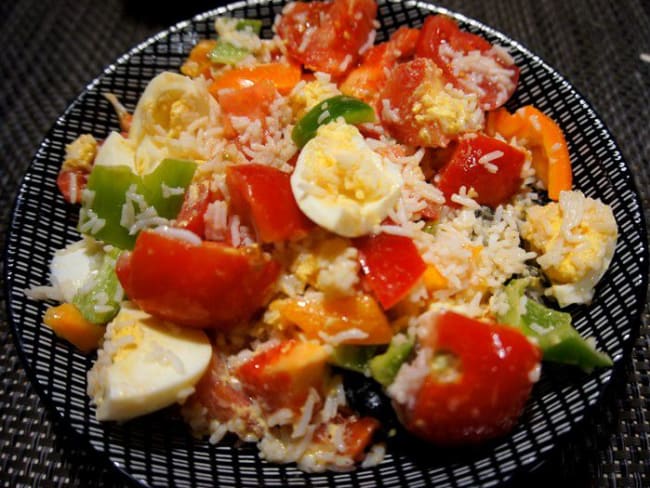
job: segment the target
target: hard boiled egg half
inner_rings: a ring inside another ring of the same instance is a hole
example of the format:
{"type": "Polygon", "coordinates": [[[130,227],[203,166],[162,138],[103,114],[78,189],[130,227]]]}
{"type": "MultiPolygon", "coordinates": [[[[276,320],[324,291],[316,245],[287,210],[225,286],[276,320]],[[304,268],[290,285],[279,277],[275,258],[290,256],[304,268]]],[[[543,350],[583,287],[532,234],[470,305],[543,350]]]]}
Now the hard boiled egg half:
{"type": "Polygon", "coordinates": [[[369,233],[384,219],[399,197],[403,181],[398,167],[371,149],[357,128],[340,119],[319,128],[316,136],[307,143],[301,151],[291,178],[292,191],[299,207],[309,218],[322,227],[336,234],[346,237],[358,237],[369,233]]]}
{"type": "Polygon", "coordinates": [[[111,166],[126,165],[139,175],[153,171],[164,158],[188,159],[197,161],[207,159],[208,155],[198,139],[200,130],[218,126],[219,105],[209,93],[203,80],[190,78],[173,72],[162,72],[151,80],[144,91],[134,111],[128,137],[123,137],[120,133],[112,132],[99,148],[95,162],[98,165],[111,166]]]}
{"type": "Polygon", "coordinates": [[[200,330],[179,328],[159,320],[125,302],[117,316],[107,327],[103,346],[98,352],[98,358],[88,375],[88,392],[96,406],[96,416],[99,421],[110,420],[123,421],[152,412],[184,400],[194,391],[193,387],[208,367],[212,352],[212,347],[205,333],[200,330]]]}

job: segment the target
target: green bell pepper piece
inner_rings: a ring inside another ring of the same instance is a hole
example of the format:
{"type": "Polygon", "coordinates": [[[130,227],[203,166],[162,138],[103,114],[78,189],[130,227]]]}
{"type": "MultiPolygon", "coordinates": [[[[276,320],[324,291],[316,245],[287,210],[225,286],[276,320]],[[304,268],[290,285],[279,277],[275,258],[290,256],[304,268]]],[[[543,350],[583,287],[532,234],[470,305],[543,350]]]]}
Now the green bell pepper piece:
{"type": "MultiPolygon", "coordinates": [[[[130,233],[128,228],[121,225],[122,209],[126,201],[126,193],[134,184],[137,194],[142,196],[148,205],[154,207],[158,216],[168,219],[175,218],[182,206],[184,194],[175,194],[174,189],[181,188],[185,191],[191,182],[197,166],[193,161],[164,159],[153,172],[141,177],[135,174],[126,166],[95,166],[88,179],[87,190],[91,191],[92,198],[83,201],[79,219],[79,231],[103,242],[121,249],[132,249],[137,235],[130,233]],[[97,230],[93,229],[94,222],[103,221],[97,230]],[[167,193],[163,188],[164,184],[167,188],[167,193]],[[171,195],[168,189],[172,189],[171,195]]],[[[136,206],[135,212],[142,210],[136,206]]]]}
{"type": "Polygon", "coordinates": [[[104,255],[101,265],[97,270],[93,271],[88,279],[88,286],[84,285],[75,295],[72,302],[77,308],[85,319],[96,324],[106,324],[118,313],[123,295],[123,291],[115,271],[116,261],[120,253],[119,249],[114,248],[104,255]]]}
{"type": "MultiPolygon", "coordinates": [[[[240,47],[238,47],[227,41],[222,40],[218,40],[215,46],[208,55],[209,59],[214,63],[219,64],[229,64],[233,65],[238,63],[243,60],[246,56],[250,54],[250,50],[240,47]]],[[[262,21],[257,19],[231,19],[236,22],[235,27],[236,31],[244,31],[259,36],[262,26],[262,21]]]]}
{"type": "Polygon", "coordinates": [[[238,31],[246,31],[251,32],[259,36],[261,32],[262,25],[262,21],[258,19],[238,19],[235,29],[238,31]]]}
{"type": "Polygon", "coordinates": [[[338,95],[325,100],[314,107],[298,121],[292,132],[292,138],[295,144],[300,148],[315,136],[319,127],[337,119],[339,117],[343,117],[346,122],[350,124],[358,124],[375,121],[375,113],[373,108],[361,100],[356,98],[344,95],[338,95]]]}
{"type": "Polygon", "coordinates": [[[342,368],[358,372],[364,374],[368,374],[368,361],[376,354],[377,348],[376,346],[342,345],[341,345],[334,348],[330,361],[333,364],[342,368]]]}
{"type": "Polygon", "coordinates": [[[385,353],[376,356],[369,361],[369,368],[372,377],[385,387],[389,386],[393,381],[403,363],[407,360],[413,349],[415,343],[411,340],[397,343],[392,341],[385,353]]]}
{"type": "Polygon", "coordinates": [[[226,41],[218,40],[215,46],[208,55],[209,59],[214,63],[219,64],[228,64],[233,65],[238,63],[251,53],[248,49],[235,46],[229,42],[226,41]]]}
{"type": "Polygon", "coordinates": [[[505,288],[509,308],[508,312],[497,317],[500,322],[519,328],[526,336],[535,340],[542,351],[544,360],[554,362],[576,365],[588,373],[597,367],[607,367],[613,364],[611,358],[606,354],[596,350],[592,344],[580,336],[578,332],[572,325],[572,319],[570,314],[551,309],[529,298],[526,299],[523,311],[521,305],[523,296],[531,280],[525,278],[511,281],[505,288]]]}
{"type": "Polygon", "coordinates": [[[155,207],[159,216],[169,219],[175,218],[178,214],[183,203],[184,195],[179,193],[175,194],[168,192],[173,188],[181,188],[185,190],[189,187],[197,166],[195,162],[186,160],[164,159],[153,172],[142,176],[140,189],[146,201],[155,207]],[[163,186],[167,187],[167,193],[163,186]]]}
{"type": "Polygon", "coordinates": [[[122,210],[125,200],[125,194],[132,185],[138,185],[140,178],[127,166],[95,166],[89,176],[86,189],[93,192],[92,200],[82,200],[82,207],[80,211],[78,228],[81,233],[90,235],[99,240],[123,249],[131,249],[135,241],[135,236],[131,236],[128,230],[120,225],[122,210]],[[104,220],[104,225],[97,231],[93,230],[92,225],[94,220],[104,220]]]}

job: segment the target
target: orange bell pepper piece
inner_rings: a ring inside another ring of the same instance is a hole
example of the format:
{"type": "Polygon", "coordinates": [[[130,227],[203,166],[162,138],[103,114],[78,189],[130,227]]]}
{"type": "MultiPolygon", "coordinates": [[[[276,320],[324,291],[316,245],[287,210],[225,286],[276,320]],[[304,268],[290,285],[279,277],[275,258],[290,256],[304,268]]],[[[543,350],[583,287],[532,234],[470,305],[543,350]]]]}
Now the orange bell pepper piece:
{"type": "Polygon", "coordinates": [[[209,88],[210,93],[216,97],[219,91],[225,89],[239,89],[251,86],[264,80],[268,80],[272,82],[277,90],[283,95],[287,95],[301,79],[301,69],[295,65],[280,63],[269,63],[250,67],[237,68],[225,72],[216,78],[209,88]]]}
{"type": "Polygon", "coordinates": [[[105,331],[104,327],[90,322],[85,319],[74,305],[69,303],[65,303],[58,306],[49,308],[46,312],[44,318],[45,325],[52,329],[56,335],[68,341],[84,353],[88,353],[98,348],[100,340],[103,336],[105,331]]]}
{"type": "Polygon", "coordinates": [[[367,334],[367,337],[346,339],[340,344],[361,344],[365,345],[386,344],[390,342],[393,332],[388,321],[381,308],[373,298],[366,294],[328,298],[321,301],[301,299],[289,299],[276,302],[270,306],[279,311],[282,317],[301,328],[308,338],[319,339],[319,331],[331,336],[353,329],[357,329],[367,334]]]}
{"type": "Polygon", "coordinates": [[[493,135],[497,133],[507,138],[517,137],[532,152],[532,164],[538,176],[545,186],[550,199],[557,201],[561,191],[570,190],[572,185],[572,174],[570,158],[567,143],[561,129],[550,117],[531,105],[527,105],[519,109],[513,114],[508,113],[506,109],[502,108],[489,113],[486,128],[488,134],[493,135]]]}
{"type": "Polygon", "coordinates": [[[207,78],[212,78],[210,68],[213,64],[208,57],[208,55],[214,48],[217,42],[216,40],[206,40],[208,39],[199,41],[193,48],[188,58],[181,67],[180,70],[185,76],[196,77],[202,74],[207,78]]]}

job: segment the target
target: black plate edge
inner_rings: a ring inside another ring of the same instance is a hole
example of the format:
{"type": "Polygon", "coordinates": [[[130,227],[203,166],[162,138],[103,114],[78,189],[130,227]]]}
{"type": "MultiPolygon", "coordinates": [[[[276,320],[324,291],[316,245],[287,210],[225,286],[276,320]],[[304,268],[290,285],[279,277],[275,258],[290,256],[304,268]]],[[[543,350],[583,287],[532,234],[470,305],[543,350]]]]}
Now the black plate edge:
{"type": "MultiPolygon", "coordinates": [[[[102,77],[114,71],[117,66],[155,42],[180,30],[197,21],[254,3],[272,3],[261,0],[239,0],[196,15],[188,19],[180,21],[140,42],[109,64],[69,101],[63,113],[56,118],[41,141],[18,185],[8,220],[9,228],[2,251],[5,309],[17,354],[31,384],[46,407],[53,415],[59,427],[73,438],[81,441],[90,448],[89,453],[114,472],[118,473],[122,480],[134,486],[149,487],[144,481],[136,478],[115,462],[108,455],[94,446],[86,436],[72,428],[43,389],[28,361],[10,304],[9,283],[14,281],[9,267],[9,249],[14,230],[17,209],[23,204],[25,180],[44,141],[49,139],[54,130],[73,108],[76,101],[98,85],[102,77]]],[[[605,134],[612,142],[617,162],[626,163],[619,166],[625,176],[627,187],[633,194],[636,203],[642,203],[639,191],[618,143],[589,99],[585,96],[558,70],[554,68],[541,57],[530,50],[526,45],[482,22],[431,2],[417,0],[409,3],[434,13],[447,15],[488,32],[502,42],[512,45],[534,60],[554,78],[568,86],[570,94],[590,112],[591,122],[596,124],[598,131],[605,134]]],[[[615,358],[611,376],[607,383],[599,388],[598,395],[594,403],[589,403],[578,419],[573,421],[571,429],[558,435],[550,448],[528,463],[522,463],[521,468],[529,467],[528,471],[517,469],[511,472],[504,485],[511,486],[543,468],[554,451],[566,444],[576,432],[576,428],[582,428],[589,417],[593,416],[604,395],[614,387],[613,383],[621,379],[626,361],[629,357],[635,341],[640,335],[640,327],[645,306],[641,306],[636,314],[633,328],[624,335],[622,343],[623,353],[619,358],[615,358]]],[[[645,272],[636,294],[640,303],[645,303],[648,290],[650,266],[650,253],[645,213],[641,204],[637,206],[641,222],[640,233],[645,242],[640,259],[645,263],[645,272]]],[[[385,0],[390,4],[400,0],[385,0]]]]}

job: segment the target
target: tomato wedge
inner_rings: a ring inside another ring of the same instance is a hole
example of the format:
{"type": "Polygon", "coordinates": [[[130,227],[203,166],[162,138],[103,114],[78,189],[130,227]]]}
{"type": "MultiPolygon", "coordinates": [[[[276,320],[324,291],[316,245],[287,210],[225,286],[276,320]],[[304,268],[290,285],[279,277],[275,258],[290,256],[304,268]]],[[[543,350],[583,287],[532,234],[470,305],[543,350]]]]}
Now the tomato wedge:
{"type": "Polygon", "coordinates": [[[232,117],[246,117],[251,122],[260,121],[263,129],[266,129],[265,118],[270,112],[270,108],[278,93],[273,83],[267,79],[249,86],[238,89],[228,89],[219,91],[215,94],[224,114],[223,120],[224,124],[224,135],[228,138],[234,138],[238,133],[232,123],[232,117]]]}
{"type": "Polygon", "coordinates": [[[315,431],[313,443],[323,446],[323,451],[329,451],[333,450],[351,458],[356,462],[360,462],[363,458],[366,449],[372,440],[374,433],[380,426],[379,421],[371,417],[358,417],[354,415],[348,415],[344,416],[339,414],[327,424],[323,424],[315,431]],[[342,441],[333,439],[332,432],[333,428],[343,428],[342,441]]]}
{"type": "Polygon", "coordinates": [[[235,416],[243,417],[249,420],[252,416],[252,403],[248,395],[244,393],[230,370],[224,354],[213,350],[211,361],[206,371],[199,381],[195,386],[195,393],[187,399],[187,404],[192,406],[197,404],[201,407],[206,409],[206,418],[216,419],[222,422],[226,422],[235,416]]]}
{"type": "Polygon", "coordinates": [[[258,164],[243,164],[245,165],[229,166],[226,171],[226,181],[229,190],[231,207],[242,219],[245,224],[252,226],[255,230],[259,241],[265,243],[298,239],[306,236],[315,225],[302,213],[295,200],[290,184],[290,175],[272,167],[258,164]]]}
{"type": "Polygon", "coordinates": [[[519,150],[500,140],[481,135],[461,139],[453,152],[449,161],[442,169],[439,174],[438,186],[445,196],[449,205],[457,205],[452,199],[452,195],[458,193],[463,185],[468,192],[472,187],[478,194],[473,198],[480,204],[495,207],[505,202],[517,193],[521,185],[521,172],[526,156],[519,150]]]}
{"type": "MultiPolygon", "coordinates": [[[[516,329],[508,326],[486,323],[451,312],[443,312],[432,322],[428,335],[421,341],[419,354],[429,354],[430,360],[424,367],[429,368],[429,373],[408,402],[394,402],[398,408],[401,420],[409,431],[431,442],[444,445],[475,444],[506,434],[515,425],[539,373],[541,354],[538,348],[516,329]]],[[[398,373],[395,382],[389,389],[390,395],[400,391],[399,382],[412,380],[398,373]]]]}
{"type": "Polygon", "coordinates": [[[290,55],[310,70],[328,73],[335,77],[341,76],[357,63],[360,49],[368,40],[374,28],[373,23],[376,17],[377,5],[374,0],[334,0],[330,2],[300,2],[290,3],[284,10],[276,28],[279,37],[285,41],[290,55]]]}
{"type": "Polygon", "coordinates": [[[383,233],[364,237],[355,240],[355,245],[359,252],[359,259],[364,276],[362,281],[372,290],[384,309],[389,309],[406,296],[426,270],[426,266],[412,240],[407,237],[383,233]]]}
{"type": "Polygon", "coordinates": [[[419,37],[419,30],[403,26],[390,36],[389,41],[375,45],[364,55],[361,65],[350,72],[340,87],[342,93],[359,98],[374,107],[378,112],[380,108],[377,104],[379,97],[387,78],[387,73],[394,67],[398,60],[410,58],[414,53],[416,44],[419,37]]]}
{"type": "Polygon", "coordinates": [[[381,107],[379,111],[384,126],[390,134],[401,143],[414,146],[433,147],[445,147],[453,140],[463,133],[476,131],[482,128],[484,117],[475,100],[471,100],[461,92],[451,93],[446,87],[447,83],[440,68],[431,60],[426,58],[415,58],[414,60],[397,65],[390,73],[380,97],[381,107]]]}
{"type": "Polygon", "coordinates": [[[327,375],[327,361],[329,354],[324,346],[314,341],[304,342],[291,339],[257,353],[233,372],[241,381],[244,391],[254,398],[258,400],[264,409],[270,412],[274,412],[281,408],[289,408],[297,414],[305,402],[312,388],[318,393],[322,391],[327,375]]]}
{"type": "Polygon", "coordinates": [[[80,170],[61,170],[58,175],[56,182],[57,186],[65,201],[69,203],[81,203],[82,191],[86,186],[88,178],[88,173],[80,170]]]}
{"type": "Polygon", "coordinates": [[[116,269],[119,279],[128,297],[147,313],[180,326],[226,329],[245,321],[259,308],[264,305],[280,270],[280,266],[257,248],[236,249],[219,243],[203,241],[197,244],[152,231],[144,231],[139,234],[132,252],[121,254],[116,269]]]}
{"type": "Polygon", "coordinates": [[[205,239],[205,222],[204,217],[210,203],[218,199],[219,195],[215,195],[210,189],[210,185],[208,181],[201,181],[190,185],[185,193],[184,200],[178,215],[175,220],[174,225],[176,227],[188,230],[200,237],[205,239]]]}
{"type": "Polygon", "coordinates": [[[455,21],[443,15],[434,15],[426,18],[416,50],[416,55],[432,59],[443,71],[446,79],[459,89],[478,96],[480,105],[483,110],[492,110],[506,103],[515,91],[519,76],[519,70],[508,53],[500,47],[493,46],[485,39],[477,35],[460,30],[455,21]]]}

